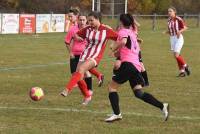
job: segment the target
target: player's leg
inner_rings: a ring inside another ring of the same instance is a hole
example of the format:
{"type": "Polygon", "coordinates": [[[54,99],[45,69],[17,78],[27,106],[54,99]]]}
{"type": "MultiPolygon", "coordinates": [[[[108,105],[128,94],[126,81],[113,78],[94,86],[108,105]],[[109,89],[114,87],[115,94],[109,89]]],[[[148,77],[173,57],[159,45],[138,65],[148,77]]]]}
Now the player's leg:
{"type": "Polygon", "coordinates": [[[128,63],[122,63],[119,69],[117,70],[113,70],[114,74],[112,78],[112,80],[110,84],[109,85],[109,99],[112,107],[113,113],[110,117],[105,120],[107,122],[111,122],[122,119],[122,116],[120,112],[119,103],[119,97],[117,91],[117,90],[119,86],[119,85],[124,83],[129,79],[129,75],[131,74],[129,69],[128,68],[128,63]]]}
{"type": "Polygon", "coordinates": [[[141,78],[139,71],[138,73],[135,73],[134,76],[129,79],[130,85],[134,93],[135,97],[137,97],[137,98],[142,100],[147,103],[152,105],[158,108],[163,112],[164,116],[164,120],[167,121],[169,114],[169,105],[167,103],[163,103],[157,99],[152,95],[148,93],[143,91],[142,85],[143,81],[141,78]]]}
{"type": "Polygon", "coordinates": [[[140,62],[142,68],[141,73],[142,76],[144,80],[145,81],[144,86],[149,86],[149,84],[148,75],[143,63],[144,62],[140,62]]]}
{"type": "Polygon", "coordinates": [[[174,51],[174,55],[181,69],[181,73],[180,74],[182,73],[183,75],[183,71],[185,73],[186,71],[187,75],[190,75],[190,71],[188,66],[183,57],[183,56],[180,55],[182,47],[183,47],[184,41],[182,34],[180,37],[176,39],[176,43],[174,51]]]}
{"type": "Polygon", "coordinates": [[[185,72],[188,74],[186,75],[190,75],[190,71],[189,68],[184,59],[180,54],[181,50],[183,46],[184,40],[183,41],[183,36],[181,35],[180,37],[175,39],[176,40],[174,50],[174,56],[177,61],[178,65],[179,65],[180,71],[179,77],[183,77],[185,76],[185,72]]]}
{"type": "Polygon", "coordinates": [[[100,72],[96,69],[98,68],[93,68],[89,70],[90,73],[94,75],[95,75],[98,80],[98,86],[101,87],[103,83],[104,77],[104,75],[100,72]]]}
{"type": "Polygon", "coordinates": [[[87,85],[88,89],[91,93],[93,93],[92,90],[93,90],[92,85],[92,77],[90,72],[88,70],[85,74],[85,78],[84,78],[87,85]]]}
{"type": "Polygon", "coordinates": [[[83,79],[85,72],[96,66],[96,63],[92,60],[86,60],[88,61],[80,62],[79,63],[77,69],[77,70],[72,76],[70,80],[66,85],[66,90],[65,90],[60,94],[67,97],[68,91],[69,93],[78,82],[79,88],[81,83],[82,86],[83,84],[84,89],[84,93],[85,91],[88,97],[88,88],[86,91],[85,86],[86,84],[84,80],[83,79]]]}
{"type": "Polygon", "coordinates": [[[149,82],[147,72],[144,66],[142,59],[141,50],[139,53],[139,60],[142,68],[141,73],[144,80],[145,81],[144,86],[149,86],[149,82]]]}
{"type": "Polygon", "coordinates": [[[75,57],[74,58],[70,58],[70,69],[72,75],[75,71],[76,73],[76,69],[79,61],[80,55],[75,55],[75,57]]]}
{"type": "Polygon", "coordinates": [[[108,88],[109,92],[109,98],[110,102],[113,112],[113,114],[108,118],[104,120],[107,122],[111,122],[122,119],[122,116],[120,112],[119,103],[119,97],[117,91],[117,90],[119,86],[118,82],[117,84],[113,79],[111,82],[112,83],[110,83],[108,88]]]}

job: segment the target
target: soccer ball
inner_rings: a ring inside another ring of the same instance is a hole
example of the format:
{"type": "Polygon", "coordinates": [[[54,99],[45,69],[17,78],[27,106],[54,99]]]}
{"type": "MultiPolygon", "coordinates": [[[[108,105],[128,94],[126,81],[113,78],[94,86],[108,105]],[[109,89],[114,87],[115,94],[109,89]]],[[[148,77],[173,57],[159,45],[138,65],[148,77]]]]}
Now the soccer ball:
{"type": "Polygon", "coordinates": [[[35,101],[39,101],[40,100],[44,97],[44,93],[42,89],[43,88],[37,87],[32,87],[29,94],[31,99],[35,101]]]}

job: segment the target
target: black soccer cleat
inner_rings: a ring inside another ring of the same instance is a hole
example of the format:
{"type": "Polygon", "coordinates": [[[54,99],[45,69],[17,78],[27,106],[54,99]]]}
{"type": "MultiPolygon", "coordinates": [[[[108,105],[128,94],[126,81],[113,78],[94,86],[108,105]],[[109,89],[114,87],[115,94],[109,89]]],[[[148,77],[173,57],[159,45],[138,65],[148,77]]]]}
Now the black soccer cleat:
{"type": "Polygon", "coordinates": [[[192,73],[191,72],[189,67],[188,64],[185,68],[185,71],[188,76],[192,73]]]}
{"type": "Polygon", "coordinates": [[[185,77],[186,76],[185,72],[181,72],[177,77],[185,77]]]}

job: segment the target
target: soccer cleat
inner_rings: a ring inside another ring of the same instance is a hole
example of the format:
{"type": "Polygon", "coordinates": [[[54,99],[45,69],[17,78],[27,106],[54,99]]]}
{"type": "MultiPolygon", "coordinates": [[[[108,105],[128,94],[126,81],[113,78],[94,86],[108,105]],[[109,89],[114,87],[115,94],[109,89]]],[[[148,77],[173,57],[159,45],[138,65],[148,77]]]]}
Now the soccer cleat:
{"type": "Polygon", "coordinates": [[[177,77],[185,77],[186,76],[185,72],[181,72],[177,77]]]}
{"type": "Polygon", "coordinates": [[[66,97],[69,93],[70,92],[66,89],[65,89],[59,94],[62,95],[64,97],[66,97]]]}
{"type": "Polygon", "coordinates": [[[112,122],[117,121],[122,119],[122,117],[121,112],[119,115],[113,114],[108,118],[104,120],[106,121],[104,122],[112,122]]]}
{"type": "Polygon", "coordinates": [[[98,87],[101,87],[103,85],[104,79],[104,75],[101,75],[98,79],[98,87]]]}
{"type": "Polygon", "coordinates": [[[192,73],[191,72],[189,67],[188,64],[185,68],[185,71],[188,76],[192,73]]]}
{"type": "Polygon", "coordinates": [[[88,103],[92,100],[92,96],[88,96],[90,97],[85,97],[83,102],[82,105],[86,105],[84,106],[88,105],[88,103]]]}
{"type": "Polygon", "coordinates": [[[164,116],[164,121],[167,121],[169,117],[169,104],[167,103],[163,103],[163,107],[162,112],[164,116]]]}

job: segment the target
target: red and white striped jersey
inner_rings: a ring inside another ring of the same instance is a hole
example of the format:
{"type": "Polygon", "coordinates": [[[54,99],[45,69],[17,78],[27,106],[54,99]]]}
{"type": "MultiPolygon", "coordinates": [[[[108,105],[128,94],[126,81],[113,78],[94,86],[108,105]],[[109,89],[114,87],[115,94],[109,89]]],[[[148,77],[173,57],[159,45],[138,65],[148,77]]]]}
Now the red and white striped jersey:
{"type": "Polygon", "coordinates": [[[104,25],[100,25],[100,27],[96,30],[90,26],[88,26],[80,30],[77,34],[81,37],[85,39],[85,37],[88,43],[85,49],[81,55],[80,60],[80,61],[84,61],[88,59],[94,59],[96,62],[98,64],[102,58],[105,48],[107,40],[110,39],[116,41],[118,37],[118,34],[116,32],[104,25]]]}
{"type": "Polygon", "coordinates": [[[184,28],[185,24],[182,18],[181,18],[177,16],[174,18],[169,18],[168,21],[168,29],[171,36],[173,36],[177,35],[177,31],[179,31],[184,28]]]}

